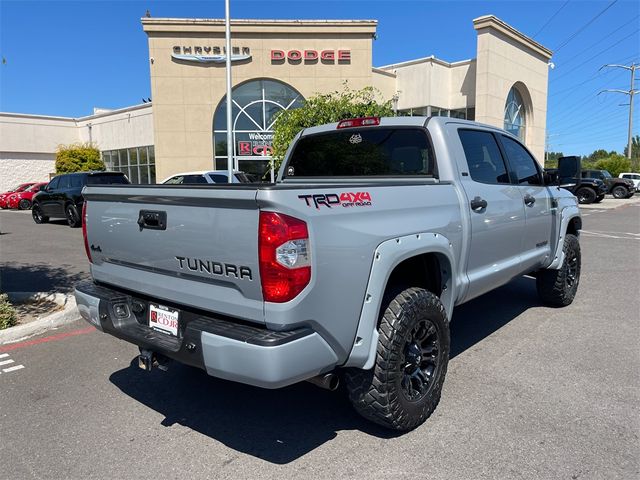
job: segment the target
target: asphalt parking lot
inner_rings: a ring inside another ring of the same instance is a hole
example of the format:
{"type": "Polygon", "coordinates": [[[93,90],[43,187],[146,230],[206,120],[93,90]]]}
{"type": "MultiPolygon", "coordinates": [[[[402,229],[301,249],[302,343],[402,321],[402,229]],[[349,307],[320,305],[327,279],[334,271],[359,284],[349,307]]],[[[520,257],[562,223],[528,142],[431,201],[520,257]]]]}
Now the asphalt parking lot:
{"type": "MultiPolygon", "coordinates": [[[[341,394],[323,391],[307,383],[280,390],[268,391],[212,378],[198,370],[173,364],[168,372],[145,373],[135,366],[137,348],[95,331],[82,321],[19,344],[0,346],[2,368],[23,367],[0,374],[0,479],[37,478],[287,478],[572,479],[639,479],[640,473],[640,203],[617,208],[585,210],[582,237],[583,267],[580,287],[574,304],[562,310],[540,306],[532,279],[520,279],[456,309],[452,324],[451,361],[440,406],[422,427],[400,436],[361,421],[341,394]]],[[[22,288],[42,273],[55,288],[68,289],[87,272],[80,231],[61,225],[35,225],[25,212],[0,212],[0,245],[3,287],[22,288]]]]}

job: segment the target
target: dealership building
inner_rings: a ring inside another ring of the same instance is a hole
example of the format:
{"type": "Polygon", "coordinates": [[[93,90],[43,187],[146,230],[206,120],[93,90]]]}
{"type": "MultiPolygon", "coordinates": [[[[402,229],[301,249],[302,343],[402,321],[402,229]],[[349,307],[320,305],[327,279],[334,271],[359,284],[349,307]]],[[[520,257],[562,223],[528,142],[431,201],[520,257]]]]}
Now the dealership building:
{"type": "MultiPolygon", "coordinates": [[[[504,128],[519,136],[541,162],[544,154],[547,99],[549,50],[494,16],[483,16],[472,21],[477,34],[476,58],[449,63],[433,56],[377,67],[371,65],[377,22],[372,20],[232,20],[232,59],[233,64],[232,127],[235,165],[241,170],[262,175],[268,169],[274,120],[278,112],[300,106],[305,99],[316,94],[343,90],[345,83],[352,89],[372,86],[402,114],[464,118],[504,128]]],[[[148,37],[152,102],[115,110],[95,109],[92,115],[74,118],[0,112],[0,191],[22,181],[47,179],[53,171],[57,145],[91,141],[98,146],[109,169],[124,171],[134,183],[153,183],[177,172],[227,168],[227,145],[224,20],[209,19],[142,18],[142,26],[148,37]]]]}

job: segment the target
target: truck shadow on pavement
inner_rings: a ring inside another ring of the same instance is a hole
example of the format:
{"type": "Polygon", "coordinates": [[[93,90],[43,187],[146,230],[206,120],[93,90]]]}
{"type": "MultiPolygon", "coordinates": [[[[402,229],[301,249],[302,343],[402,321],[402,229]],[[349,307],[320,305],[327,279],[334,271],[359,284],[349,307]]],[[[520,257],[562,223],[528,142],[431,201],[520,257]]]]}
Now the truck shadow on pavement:
{"type": "Polygon", "coordinates": [[[68,293],[72,292],[75,285],[81,281],[89,278],[88,273],[72,273],[73,266],[69,265],[54,266],[46,264],[34,264],[0,263],[0,290],[3,292],[49,292],[68,293]]]}
{"type": "MultiPolygon", "coordinates": [[[[128,367],[110,375],[110,381],[125,394],[165,416],[161,424],[167,427],[177,424],[190,428],[235,450],[277,464],[288,464],[336,437],[338,430],[357,430],[381,438],[391,438],[401,435],[365,421],[353,411],[344,392],[329,392],[304,382],[280,390],[267,390],[209,377],[205,372],[173,362],[166,373],[156,370],[148,373],[139,369],[135,358],[128,367]]],[[[451,326],[452,336],[451,358],[458,356],[506,324],[528,308],[540,305],[535,290],[535,280],[523,278],[458,308],[451,326]]],[[[446,408],[446,397],[438,408],[446,408]]]]}

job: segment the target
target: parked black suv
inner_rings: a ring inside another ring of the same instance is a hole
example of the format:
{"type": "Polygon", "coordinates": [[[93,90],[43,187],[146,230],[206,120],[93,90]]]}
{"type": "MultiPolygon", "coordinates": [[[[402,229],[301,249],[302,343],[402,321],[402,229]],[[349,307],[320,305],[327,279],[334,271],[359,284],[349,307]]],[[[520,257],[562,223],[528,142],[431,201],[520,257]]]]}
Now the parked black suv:
{"type": "Polygon", "coordinates": [[[79,173],[64,174],[54,177],[47,186],[42,189],[33,197],[32,214],[35,223],[39,224],[48,222],[50,218],[66,218],[70,227],[74,228],[82,226],[82,219],[81,215],[83,203],[82,190],[85,185],[114,184],[130,184],[127,178],[122,172],[77,172],[79,173]]]}
{"type": "Polygon", "coordinates": [[[606,170],[600,170],[591,169],[582,171],[582,178],[593,178],[602,180],[605,184],[607,188],[607,193],[613,195],[616,199],[629,198],[635,194],[635,184],[630,180],[614,177],[606,170]]]}

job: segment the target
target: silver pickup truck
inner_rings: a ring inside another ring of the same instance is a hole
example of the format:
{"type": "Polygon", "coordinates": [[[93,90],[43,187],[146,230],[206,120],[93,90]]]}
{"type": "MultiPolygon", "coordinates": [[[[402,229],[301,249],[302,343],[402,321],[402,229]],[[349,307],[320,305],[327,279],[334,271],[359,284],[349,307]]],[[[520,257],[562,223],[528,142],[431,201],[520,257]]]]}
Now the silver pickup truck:
{"type": "MultiPolygon", "coordinates": [[[[274,184],[89,186],[84,190],[83,235],[94,282],[78,285],[75,294],[81,315],[100,330],[140,346],[139,366],[167,368],[169,358],[204,369],[213,376],[267,388],[279,388],[305,379],[332,390],[343,378],[355,409],[366,418],[392,429],[408,430],[424,422],[438,404],[447,368],[450,344],[449,323],[455,307],[524,274],[535,276],[541,301],[554,307],[571,304],[579,284],[581,219],[575,196],[553,184],[520,141],[501,129],[452,118],[403,117],[354,119],[304,130],[293,141],[274,184]]],[[[580,166],[569,162],[559,166],[561,177],[579,177],[580,166]]]]}

